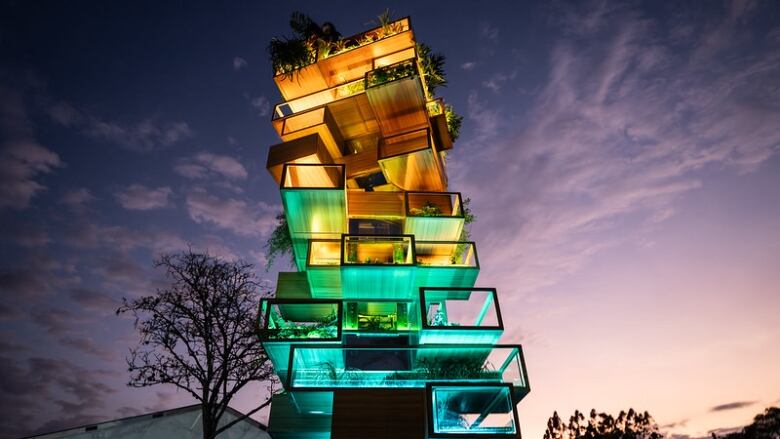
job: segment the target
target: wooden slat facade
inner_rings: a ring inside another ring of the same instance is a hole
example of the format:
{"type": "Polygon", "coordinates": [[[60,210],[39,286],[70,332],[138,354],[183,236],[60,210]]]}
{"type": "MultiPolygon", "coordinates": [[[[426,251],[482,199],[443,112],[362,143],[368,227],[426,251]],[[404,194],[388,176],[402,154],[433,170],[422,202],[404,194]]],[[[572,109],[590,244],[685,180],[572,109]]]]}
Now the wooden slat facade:
{"type": "Polygon", "coordinates": [[[334,414],[332,424],[332,439],[426,439],[426,398],[424,389],[361,389],[359,390],[340,390],[335,393],[334,402],[334,414]]]}

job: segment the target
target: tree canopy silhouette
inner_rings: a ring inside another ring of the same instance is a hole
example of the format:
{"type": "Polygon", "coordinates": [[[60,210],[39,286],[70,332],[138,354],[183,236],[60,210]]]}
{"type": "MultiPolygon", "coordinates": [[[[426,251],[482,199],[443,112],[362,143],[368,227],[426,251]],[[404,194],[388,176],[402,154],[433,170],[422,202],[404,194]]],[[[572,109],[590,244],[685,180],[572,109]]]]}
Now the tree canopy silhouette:
{"type": "Polygon", "coordinates": [[[196,253],[190,250],[179,254],[168,254],[160,257],[155,266],[165,269],[169,284],[152,295],[130,300],[124,299],[116,314],[131,314],[135,319],[135,327],[140,333],[140,344],[132,349],[127,359],[130,375],[129,386],[144,387],[160,384],[171,384],[193,396],[202,406],[203,439],[211,439],[270,403],[270,396],[243,417],[229,422],[220,422],[232,398],[250,382],[267,382],[272,394],[275,380],[271,364],[261,346],[254,330],[254,321],[260,296],[260,286],[252,270],[252,265],[242,262],[227,262],[206,254],[196,253]]]}
{"type": "Polygon", "coordinates": [[[713,432],[713,439],[721,438],[726,439],[780,439],[780,408],[776,407],[771,407],[766,409],[764,413],[761,413],[755,416],[753,423],[745,427],[740,431],[731,433],[724,436],[718,436],[713,432]]]}
{"type": "Polygon", "coordinates": [[[663,437],[659,432],[657,424],[648,412],[641,413],[631,409],[627,412],[621,411],[617,417],[604,413],[598,413],[593,408],[587,420],[581,412],[575,411],[566,424],[556,411],[548,421],[544,439],[659,439],[663,437]]]}

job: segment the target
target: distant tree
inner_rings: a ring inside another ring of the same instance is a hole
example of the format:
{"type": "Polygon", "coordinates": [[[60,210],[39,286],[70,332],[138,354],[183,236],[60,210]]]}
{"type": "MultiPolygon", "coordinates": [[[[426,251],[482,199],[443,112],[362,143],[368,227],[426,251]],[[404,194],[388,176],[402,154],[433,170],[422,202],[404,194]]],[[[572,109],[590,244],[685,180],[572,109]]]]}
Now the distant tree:
{"type": "Polygon", "coordinates": [[[604,413],[598,413],[593,408],[587,420],[581,412],[577,411],[570,417],[567,423],[555,412],[548,421],[544,439],[659,439],[663,437],[659,432],[657,424],[648,412],[640,413],[631,409],[627,412],[621,411],[617,417],[604,413]]]}
{"type": "Polygon", "coordinates": [[[196,253],[190,250],[179,254],[162,255],[155,265],[163,268],[170,283],[155,294],[132,300],[124,299],[116,314],[131,314],[135,319],[135,328],[140,332],[140,345],[131,349],[127,359],[130,375],[129,387],[145,387],[160,384],[171,384],[187,392],[200,402],[202,409],[203,439],[211,439],[269,404],[270,396],[243,417],[220,426],[220,421],[233,397],[248,384],[254,382],[269,382],[269,392],[273,393],[275,379],[271,365],[254,331],[254,323],[260,296],[259,285],[252,271],[252,265],[242,262],[227,262],[206,254],[196,253]]]}
{"type": "Polygon", "coordinates": [[[722,438],[727,439],[780,439],[780,408],[776,407],[771,407],[766,409],[764,413],[755,416],[753,423],[745,427],[740,431],[731,433],[724,436],[717,436],[714,432],[712,435],[714,439],[722,438]]]}

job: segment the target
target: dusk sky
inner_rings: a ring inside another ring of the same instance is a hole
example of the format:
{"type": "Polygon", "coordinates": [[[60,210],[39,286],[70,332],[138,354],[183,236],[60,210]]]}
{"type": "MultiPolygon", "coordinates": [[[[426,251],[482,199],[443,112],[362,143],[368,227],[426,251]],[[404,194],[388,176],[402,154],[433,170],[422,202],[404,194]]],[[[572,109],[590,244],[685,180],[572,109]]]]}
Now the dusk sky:
{"type": "MultiPolygon", "coordinates": [[[[190,404],[190,398],[166,386],[130,390],[124,357],[138,339],[130,320],[113,315],[120,299],[152,293],[162,280],[152,263],[157,254],[193,247],[227,258],[242,258],[257,265],[257,274],[273,283],[283,263],[266,272],[263,245],[282,206],[276,184],[264,168],[268,146],[280,142],[270,123],[270,110],[279,100],[265,47],[273,36],[287,35],[290,12],[300,10],[348,35],[371,27],[385,6],[397,17],[411,16],[416,38],[446,55],[448,86],[439,93],[465,117],[461,136],[448,158],[450,189],[470,197],[477,219],[472,228],[482,267],[477,286],[497,288],[506,327],[503,343],[523,343],[532,391],[518,407],[524,438],[540,438],[553,411],[647,409],[667,433],[702,438],[711,430],[743,425],[780,399],[780,2],[422,2],[382,3],[334,0],[313,2],[74,2],[4,1],[0,7],[0,355],[0,437],[13,437],[190,404]]],[[[245,411],[265,396],[259,386],[243,393],[234,408],[245,411]]]]}

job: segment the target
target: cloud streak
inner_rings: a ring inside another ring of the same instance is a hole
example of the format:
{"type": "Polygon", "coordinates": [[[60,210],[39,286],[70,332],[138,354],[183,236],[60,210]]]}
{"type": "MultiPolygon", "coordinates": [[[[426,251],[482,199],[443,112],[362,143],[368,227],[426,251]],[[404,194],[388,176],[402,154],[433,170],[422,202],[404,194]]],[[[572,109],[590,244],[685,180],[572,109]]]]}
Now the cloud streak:
{"type": "Polygon", "coordinates": [[[691,33],[690,52],[680,51],[674,28],[663,34],[651,21],[630,10],[597,9],[564,35],[577,35],[578,39],[562,38],[553,46],[548,76],[526,117],[520,118],[473,91],[468,100],[467,123],[473,124],[464,152],[481,162],[462,167],[454,158],[453,174],[474,199],[475,211],[484,213],[476,226],[483,246],[491,250],[484,255],[486,267],[502,267],[492,273],[530,293],[550,284],[579,269],[590,256],[621,241],[608,231],[631,215],[639,215],[638,231],[670,216],[679,197],[702,186],[701,173],[709,167],[727,167],[739,172],[750,172],[778,151],[780,140],[780,109],[777,105],[780,86],[780,50],[747,54],[731,53],[738,48],[725,46],[692,64],[690,59],[710,36],[691,33]],[[512,182],[519,189],[496,192],[477,182],[485,181],[480,169],[490,169],[493,181],[512,182]],[[610,29],[604,18],[621,24],[610,29]]]}
{"type": "Polygon", "coordinates": [[[170,202],[169,198],[172,194],[172,189],[166,186],[164,187],[151,188],[138,184],[134,184],[115,194],[116,199],[123,208],[130,210],[150,210],[168,207],[170,202]]]}
{"type": "Polygon", "coordinates": [[[739,409],[747,407],[754,405],[758,401],[738,401],[717,405],[710,408],[710,412],[719,412],[739,409]]]}
{"type": "Polygon", "coordinates": [[[243,180],[248,177],[248,173],[245,167],[235,158],[230,156],[210,153],[204,151],[199,153],[192,157],[181,159],[174,167],[174,171],[178,174],[189,179],[201,179],[209,177],[221,177],[233,180],[243,180]]]}
{"type": "Polygon", "coordinates": [[[48,111],[51,118],[60,125],[78,129],[87,136],[100,141],[104,141],[131,150],[139,152],[147,152],[172,145],[192,137],[193,133],[188,123],[182,121],[168,122],[161,122],[153,118],[147,118],[135,123],[126,123],[115,121],[109,121],[97,116],[80,110],[65,102],[58,102],[50,107],[48,111]]]}
{"type": "Polygon", "coordinates": [[[33,131],[32,123],[28,117],[24,99],[21,93],[0,85],[0,146],[0,208],[26,209],[36,195],[45,190],[46,186],[39,181],[40,177],[64,165],[58,154],[36,142],[33,131]]]}

